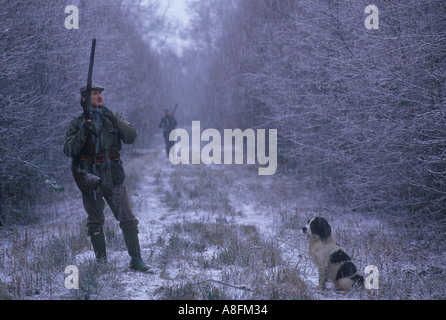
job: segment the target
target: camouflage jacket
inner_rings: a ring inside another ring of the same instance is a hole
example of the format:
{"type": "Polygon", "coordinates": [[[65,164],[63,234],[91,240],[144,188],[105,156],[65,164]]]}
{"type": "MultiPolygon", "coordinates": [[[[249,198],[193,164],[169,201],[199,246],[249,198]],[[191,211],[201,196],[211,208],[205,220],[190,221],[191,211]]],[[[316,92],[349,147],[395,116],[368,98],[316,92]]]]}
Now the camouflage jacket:
{"type": "Polygon", "coordinates": [[[114,113],[104,106],[97,110],[91,109],[91,119],[94,125],[94,132],[87,137],[82,130],[82,124],[84,120],[84,116],[82,115],[73,119],[70,123],[65,139],[64,148],[64,153],[68,156],[73,158],[72,166],[85,170],[98,176],[101,180],[102,187],[110,188],[114,185],[119,185],[123,183],[125,178],[124,169],[119,154],[122,142],[125,144],[133,144],[137,136],[136,131],[120,113],[114,113]],[[93,161],[93,159],[100,159],[100,161],[93,161]]]}

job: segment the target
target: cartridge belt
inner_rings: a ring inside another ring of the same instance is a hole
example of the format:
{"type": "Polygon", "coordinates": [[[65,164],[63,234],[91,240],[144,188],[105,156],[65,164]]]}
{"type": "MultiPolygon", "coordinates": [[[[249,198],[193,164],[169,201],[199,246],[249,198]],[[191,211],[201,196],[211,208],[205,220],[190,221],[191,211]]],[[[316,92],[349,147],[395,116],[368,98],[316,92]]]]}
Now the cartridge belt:
{"type": "Polygon", "coordinates": [[[106,159],[118,159],[120,158],[120,154],[118,153],[116,154],[97,155],[93,156],[87,155],[80,155],[80,160],[89,162],[98,163],[105,162],[106,159]]]}

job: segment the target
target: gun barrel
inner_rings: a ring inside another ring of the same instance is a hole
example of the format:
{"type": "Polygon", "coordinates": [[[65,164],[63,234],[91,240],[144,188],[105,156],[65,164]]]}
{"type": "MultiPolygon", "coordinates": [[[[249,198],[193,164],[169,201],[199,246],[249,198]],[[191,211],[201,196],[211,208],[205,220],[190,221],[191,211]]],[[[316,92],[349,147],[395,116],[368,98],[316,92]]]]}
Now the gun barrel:
{"type": "Polygon", "coordinates": [[[90,59],[87,82],[86,95],[85,99],[86,99],[84,114],[85,119],[88,120],[90,117],[91,96],[92,82],[92,75],[94,62],[95,52],[96,43],[96,39],[93,39],[92,42],[90,58],[90,59]]]}
{"type": "Polygon", "coordinates": [[[176,111],[179,105],[179,102],[178,102],[175,107],[172,113],[173,116],[176,111]]]}

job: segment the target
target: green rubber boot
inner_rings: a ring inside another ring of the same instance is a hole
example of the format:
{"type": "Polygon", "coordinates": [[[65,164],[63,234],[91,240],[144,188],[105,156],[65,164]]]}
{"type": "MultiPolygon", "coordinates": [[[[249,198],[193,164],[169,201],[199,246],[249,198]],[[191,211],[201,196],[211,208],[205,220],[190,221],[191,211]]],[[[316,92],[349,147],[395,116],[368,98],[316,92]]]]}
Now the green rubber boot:
{"type": "Polygon", "coordinates": [[[98,263],[103,264],[107,262],[106,247],[104,232],[102,227],[99,227],[97,230],[89,232],[94,252],[98,263]]]}
{"type": "Polygon", "coordinates": [[[130,268],[136,271],[145,272],[149,271],[150,269],[143,261],[141,257],[139,241],[138,236],[138,231],[137,227],[132,229],[122,229],[123,233],[125,242],[130,256],[131,257],[130,268]]]}

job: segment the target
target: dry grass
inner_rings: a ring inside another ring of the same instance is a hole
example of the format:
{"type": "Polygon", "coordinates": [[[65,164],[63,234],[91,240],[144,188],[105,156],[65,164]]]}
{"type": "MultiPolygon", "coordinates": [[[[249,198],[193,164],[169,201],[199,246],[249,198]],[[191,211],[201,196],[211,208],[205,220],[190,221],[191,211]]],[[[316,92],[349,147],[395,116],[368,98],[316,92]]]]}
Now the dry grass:
{"type": "MultiPolygon", "coordinates": [[[[3,233],[0,244],[2,248],[0,259],[1,272],[0,285],[0,296],[4,298],[19,299],[96,299],[112,296],[113,292],[107,291],[109,287],[113,287],[117,281],[117,268],[110,263],[107,269],[100,270],[92,254],[80,259],[78,258],[86,253],[91,253],[91,247],[84,220],[75,224],[65,223],[57,223],[42,225],[38,229],[29,227],[25,228],[18,228],[3,233]],[[79,269],[81,288],[77,290],[68,290],[64,287],[65,267],[70,265],[76,265],[79,269]]],[[[105,227],[109,236],[108,241],[108,247],[123,247],[113,236],[113,224],[108,221],[105,227]]]]}
{"type": "Polygon", "coordinates": [[[256,224],[246,224],[236,223],[237,219],[246,216],[241,210],[235,208],[228,191],[233,185],[232,177],[222,170],[203,170],[191,167],[180,167],[168,177],[157,177],[159,194],[177,195],[173,198],[164,197],[165,204],[172,210],[180,212],[188,211],[205,213],[197,220],[186,219],[165,227],[164,237],[158,238],[160,258],[158,263],[164,283],[155,293],[160,299],[307,299],[312,297],[300,276],[299,271],[283,258],[280,245],[273,237],[262,234],[256,224]]]}

